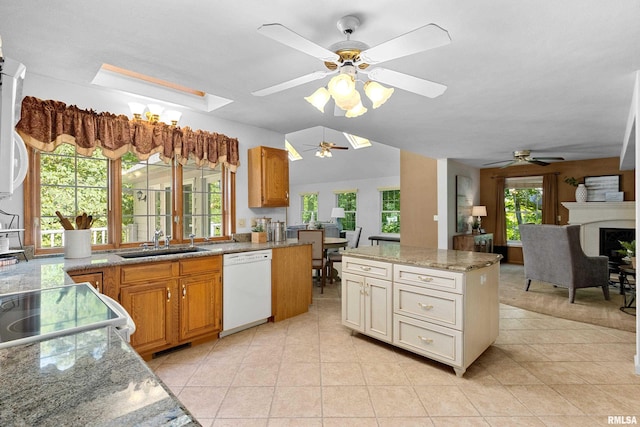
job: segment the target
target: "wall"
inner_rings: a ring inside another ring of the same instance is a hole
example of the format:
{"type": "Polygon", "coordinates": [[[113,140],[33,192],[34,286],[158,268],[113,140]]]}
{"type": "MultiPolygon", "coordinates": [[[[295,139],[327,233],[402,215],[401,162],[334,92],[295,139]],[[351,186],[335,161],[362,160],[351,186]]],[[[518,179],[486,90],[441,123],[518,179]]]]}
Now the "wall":
{"type": "MultiPolygon", "coordinates": [[[[530,165],[505,168],[480,169],[480,204],[487,206],[487,217],[483,219],[483,225],[487,232],[493,232],[495,228],[495,212],[496,196],[494,177],[499,176],[509,177],[539,175],[556,172],[558,181],[558,208],[559,218],[556,224],[563,225],[568,223],[568,210],[560,203],[564,201],[575,201],[575,187],[569,185],[564,182],[565,177],[574,177],[584,182],[584,176],[620,175],[620,191],[624,191],[624,201],[635,201],[635,171],[619,171],[619,157],[578,161],[554,162],[547,166],[530,165]]],[[[520,247],[509,247],[507,256],[508,262],[522,264],[522,252],[520,247]]]]}
{"type": "MultiPolygon", "coordinates": [[[[380,196],[378,188],[383,187],[400,187],[400,176],[391,176],[389,177],[372,178],[357,180],[324,182],[311,184],[295,185],[292,179],[290,190],[291,198],[287,216],[287,224],[293,225],[301,223],[300,213],[301,209],[301,193],[318,192],[318,221],[331,221],[330,214],[337,201],[334,190],[357,189],[357,202],[356,225],[363,227],[359,245],[369,244],[368,236],[380,234],[380,196]]],[[[398,167],[399,165],[390,165],[390,167],[398,167]]]]}
{"type": "MultiPolygon", "coordinates": [[[[250,218],[266,216],[276,219],[284,220],[286,214],[284,209],[248,209],[248,191],[247,150],[252,147],[262,145],[284,148],[284,135],[276,132],[214,117],[215,111],[209,114],[182,108],[173,107],[183,112],[179,125],[219,133],[239,139],[240,165],[236,174],[236,218],[247,218],[245,227],[237,227],[236,232],[250,232],[250,218]]],[[[93,109],[99,112],[106,111],[116,114],[131,116],[127,103],[132,101],[145,103],[150,102],[144,98],[96,86],[74,84],[37,75],[31,74],[27,71],[23,89],[23,96],[33,96],[43,99],[55,99],[85,109],[93,109]]],[[[23,218],[23,190],[21,185],[11,200],[0,200],[0,209],[14,213],[19,213],[23,218]]],[[[12,245],[18,243],[11,241],[12,245]]]]}

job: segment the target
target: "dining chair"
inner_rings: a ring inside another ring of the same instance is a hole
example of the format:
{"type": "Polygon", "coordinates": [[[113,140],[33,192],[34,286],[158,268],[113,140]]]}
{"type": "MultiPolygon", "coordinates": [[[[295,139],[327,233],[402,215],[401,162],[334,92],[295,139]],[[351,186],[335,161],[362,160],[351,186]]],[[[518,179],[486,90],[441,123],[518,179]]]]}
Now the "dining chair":
{"type": "MultiPolygon", "coordinates": [[[[327,268],[328,274],[330,278],[330,283],[334,283],[333,266],[334,263],[338,263],[342,261],[342,252],[338,251],[328,253],[327,260],[328,263],[327,268]]],[[[362,227],[356,227],[356,228],[349,241],[347,248],[352,249],[357,248],[359,243],[362,227]]]]}
{"type": "Polygon", "coordinates": [[[324,250],[323,246],[324,238],[324,230],[321,229],[317,230],[298,230],[298,242],[312,243],[312,271],[317,271],[321,280],[321,293],[323,293],[326,279],[326,260],[324,256],[324,250]]]}

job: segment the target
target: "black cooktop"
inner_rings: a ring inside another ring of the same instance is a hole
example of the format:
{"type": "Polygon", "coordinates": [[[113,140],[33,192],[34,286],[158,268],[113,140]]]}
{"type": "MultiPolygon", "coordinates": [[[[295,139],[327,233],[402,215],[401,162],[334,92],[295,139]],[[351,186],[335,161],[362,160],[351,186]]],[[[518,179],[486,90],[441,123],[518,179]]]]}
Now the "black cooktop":
{"type": "Polygon", "coordinates": [[[102,300],[97,292],[88,284],[79,284],[19,293],[0,295],[0,348],[46,339],[52,337],[94,329],[105,326],[122,324],[122,317],[117,314],[102,300]]]}

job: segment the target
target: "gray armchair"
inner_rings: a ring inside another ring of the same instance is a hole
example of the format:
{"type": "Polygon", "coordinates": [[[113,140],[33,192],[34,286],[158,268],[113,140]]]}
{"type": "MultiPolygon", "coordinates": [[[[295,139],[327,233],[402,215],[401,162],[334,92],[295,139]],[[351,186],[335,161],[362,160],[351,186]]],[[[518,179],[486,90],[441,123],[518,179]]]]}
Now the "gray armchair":
{"type": "Polygon", "coordinates": [[[528,291],[532,280],[540,281],[568,288],[570,303],[574,303],[576,289],[590,287],[602,287],[604,298],[609,301],[609,279],[608,256],[588,256],[584,254],[580,242],[580,225],[568,225],[564,226],[525,224],[519,226],[524,260],[525,286],[525,291],[528,291]]]}

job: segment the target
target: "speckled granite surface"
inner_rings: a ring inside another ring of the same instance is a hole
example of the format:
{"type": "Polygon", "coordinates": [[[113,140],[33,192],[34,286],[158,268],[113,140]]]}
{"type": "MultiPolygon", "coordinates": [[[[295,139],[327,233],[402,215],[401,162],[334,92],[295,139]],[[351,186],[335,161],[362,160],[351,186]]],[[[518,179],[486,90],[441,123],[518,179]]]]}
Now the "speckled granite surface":
{"type": "Polygon", "coordinates": [[[121,339],[111,327],[0,350],[0,425],[47,426],[85,426],[90,425],[113,426],[175,426],[200,425],[129,346],[121,339]]]}
{"type": "Polygon", "coordinates": [[[357,248],[344,251],[343,254],[351,256],[395,263],[413,265],[424,267],[463,272],[492,265],[498,262],[502,259],[502,255],[498,254],[448,250],[435,249],[414,247],[397,244],[385,244],[377,246],[364,246],[357,248]]]}
{"type": "MultiPolygon", "coordinates": [[[[49,426],[79,426],[94,425],[117,426],[168,426],[199,425],[178,400],[154,374],[137,354],[112,328],[108,327],[96,330],[9,348],[0,350],[0,425],[49,426]]],[[[122,258],[115,252],[94,253],[91,257],[79,259],[66,259],[60,256],[38,258],[6,267],[0,267],[0,301],[3,294],[54,287],[73,283],[66,271],[80,271],[95,267],[208,256],[299,245],[295,239],[286,242],[255,244],[249,242],[235,243],[216,243],[199,246],[203,251],[173,255],[127,259],[122,258]]]]}

